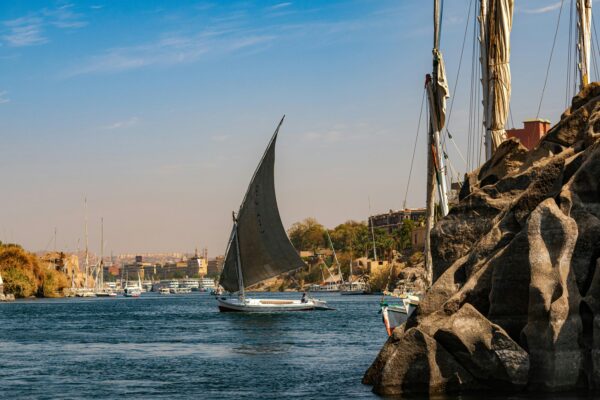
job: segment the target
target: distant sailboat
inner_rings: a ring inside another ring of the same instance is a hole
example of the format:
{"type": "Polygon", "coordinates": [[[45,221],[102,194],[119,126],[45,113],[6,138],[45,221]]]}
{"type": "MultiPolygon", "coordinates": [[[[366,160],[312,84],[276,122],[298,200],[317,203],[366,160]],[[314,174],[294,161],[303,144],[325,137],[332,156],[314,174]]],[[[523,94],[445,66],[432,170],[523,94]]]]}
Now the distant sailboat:
{"type": "Polygon", "coordinates": [[[137,284],[130,284],[127,280],[126,286],[124,290],[124,296],[127,297],[140,297],[140,296],[142,292],[142,288],[141,279],[139,273],[138,274],[138,280],[137,284]]]}
{"type": "Polygon", "coordinates": [[[325,308],[325,303],[305,296],[300,300],[276,299],[257,299],[245,297],[245,288],[282,274],[304,267],[304,263],[292,245],[283,227],[277,206],[274,182],[275,146],[278,133],[284,119],[282,118],[253,176],[238,213],[233,215],[233,226],[226,253],[224,266],[220,278],[220,285],[230,293],[238,293],[238,297],[217,297],[219,311],[265,312],[286,311],[304,311],[325,308]]]}

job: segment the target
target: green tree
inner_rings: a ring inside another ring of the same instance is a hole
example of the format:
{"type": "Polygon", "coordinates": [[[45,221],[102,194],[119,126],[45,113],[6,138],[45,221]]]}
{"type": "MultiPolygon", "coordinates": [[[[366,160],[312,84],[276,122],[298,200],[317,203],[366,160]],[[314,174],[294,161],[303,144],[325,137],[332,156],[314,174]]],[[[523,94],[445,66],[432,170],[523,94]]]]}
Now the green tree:
{"type": "Polygon", "coordinates": [[[325,228],[314,218],[307,218],[300,222],[294,223],[288,231],[289,239],[297,250],[315,250],[326,246],[326,241],[325,228]]]}

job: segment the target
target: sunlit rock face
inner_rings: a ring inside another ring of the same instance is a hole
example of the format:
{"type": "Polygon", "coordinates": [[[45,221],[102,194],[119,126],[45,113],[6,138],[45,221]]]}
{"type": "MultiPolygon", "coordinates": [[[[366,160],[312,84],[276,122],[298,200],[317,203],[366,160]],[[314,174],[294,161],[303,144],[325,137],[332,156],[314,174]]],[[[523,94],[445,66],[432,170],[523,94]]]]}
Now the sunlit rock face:
{"type": "Polygon", "coordinates": [[[504,142],[493,157],[478,169],[466,175],[457,205],[434,228],[432,234],[432,251],[434,283],[416,311],[402,327],[397,327],[362,380],[380,394],[467,392],[480,390],[533,391],[600,390],[600,83],[591,83],[579,93],[557,123],[532,151],[527,151],[515,138],[504,142]]]}

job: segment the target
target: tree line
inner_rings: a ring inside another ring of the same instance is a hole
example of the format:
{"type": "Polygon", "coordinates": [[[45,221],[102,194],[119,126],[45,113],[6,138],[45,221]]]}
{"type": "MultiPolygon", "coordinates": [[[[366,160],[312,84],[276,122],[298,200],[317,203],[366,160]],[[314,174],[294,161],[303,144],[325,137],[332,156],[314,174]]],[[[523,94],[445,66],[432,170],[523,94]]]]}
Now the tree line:
{"type": "Polygon", "coordinates": [[[314,218],[307,218],[302,221],[294,223],[287,232],[294,247],[299,251],[315,251],[319,249],[330,247],[327,232],[336,252],[345,252],[354,258],[361,257],[374,257],[373,242],[378,257],[382,259],[391,259],[393,251],[403,251],[412,248],[411,235],[417,224],[409,219],[403,221],[399,228],[389,232],[385,229],[375,228],[372,233],[366,222],[348,221],[339,225],[332,229],[327,229],[314,218]]]}

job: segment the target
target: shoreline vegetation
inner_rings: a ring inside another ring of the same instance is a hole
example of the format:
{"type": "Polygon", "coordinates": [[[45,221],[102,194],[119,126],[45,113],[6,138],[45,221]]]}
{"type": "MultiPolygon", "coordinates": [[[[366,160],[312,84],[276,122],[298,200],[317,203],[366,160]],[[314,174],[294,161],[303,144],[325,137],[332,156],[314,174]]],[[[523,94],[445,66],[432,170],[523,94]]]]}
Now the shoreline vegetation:
{"type": "MultiPolygon", "coordinates": [[[[250,289],[257,291],[303,291],[313,284],[322,284],[326,279],[348,280],[351,259],[353,263],[352,281],[360,280],[368,283],[374,292],[394,289],[397,280],[403,278],[418,289],[422,284],[423,254],[411,245],[411,233],[419,223],[408,220],[391,232],[381,229],[374,229],[374,239],[366,222],[348,221],[329,230],[313,218],[307,218],[292,225],[288,231],[291,243],[299,251],[307,267],[261,283],[250,289]],[[369,262],[374,259],[373,246],[382,264],[380,268],[369,270],[369,262]],[[340,266],[341,278],[326,234],[331,238],[340,266]]],[[[77,255],[60,252],[47,252],[39,256],[26,250],[18,244],[0,242],[0,275],[4,282],[3,288],[4,296],[0,300],[31,298],[52,298],[69,296],[72,287],[84,288],[85,274],[80,269],[77,255]]],[[[0,296],[3,289],[0,285],[0,296]]]]}
{"type": "Polygon", "coordinates": [[[251,290],[266,291],[304,291],[311,284],[321,284],[328,280],[348,281],[352,260],[352,281],[365,281],[373,292],[393,291],[398,281],[403,281],[418,291],[425,288],[424,260],[422,250],[412,244],[411,237],[413,230],[421,225],[422,221],[405,220],[391,232],[386,229],[375,228],[372,234],[367,223],[350,220],[331,229],[327,229],[314,218],[307,218],[302,221],[294,223],[288,230],[290,240],[305,262],[307,267],[261,283],[251,288],[251,290]],[[328,234],[339,262],[342,277],[338,277],[338,270],[329,241],[328,234]],[[378,268],[371,267],[376,252],[379,261],[378,268]]]}
{"type": "Polygon", "coordinates": [[[58,269],[57,265],[49,262],[46,258],[41,258],[27,251],[18,244],[7,244],[0,242],[0,271],[3,281],[3,290],[8,300],[12,297],[17,298],[44,297],[62,297],[64,289],[68,287],[68,279],[66,274],[58,269]]]}

